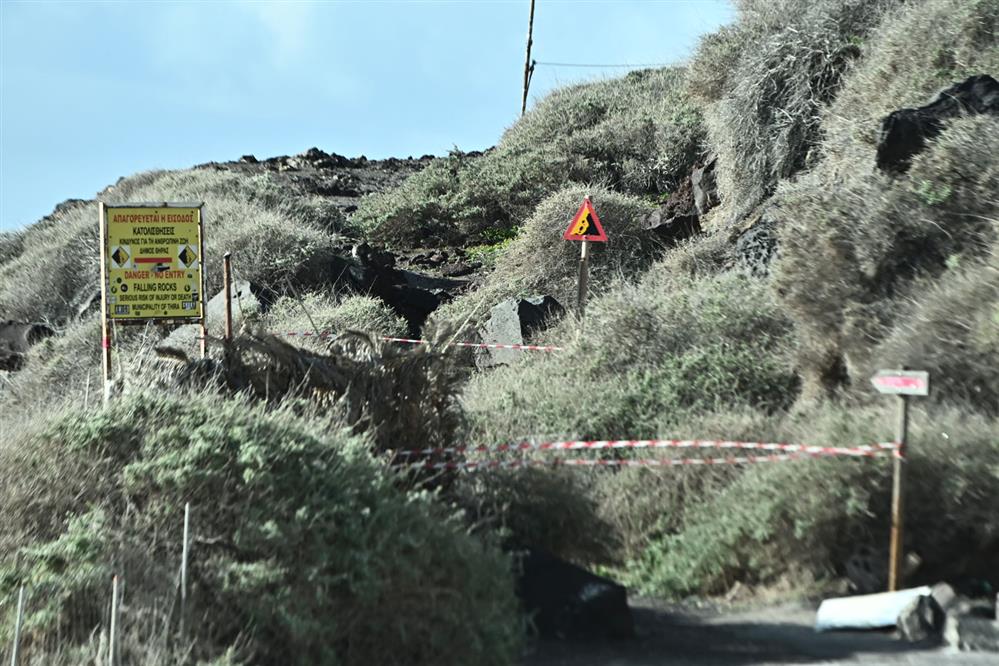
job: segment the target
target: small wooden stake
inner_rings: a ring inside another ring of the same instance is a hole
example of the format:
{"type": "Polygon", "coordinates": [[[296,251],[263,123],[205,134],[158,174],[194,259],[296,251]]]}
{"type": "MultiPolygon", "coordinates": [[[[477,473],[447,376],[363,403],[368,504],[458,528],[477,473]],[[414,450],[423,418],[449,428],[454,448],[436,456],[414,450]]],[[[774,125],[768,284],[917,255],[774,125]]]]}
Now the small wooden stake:
{"type": "Polygon", "coordinates": [[[531,0],[530,5],[529,28],[527,42],[526,54],[523,85],[522,110],[522,116],[526,113],[526,109],[529,87],[533,72],[534,67],[531,61],[531,52],[533,41],[533,24],[535,9],[535,0],[531,0]]]}
{"type": "Polygon", "coordinates": [[[588,249],[589,241],[583,240],[581,243],[581,249],[579,273],[578,293],[577,298],[577,307],[580,320],[584,319],[588,288],[588,249]]]}
{"type": "Polygon", "coordinates": [[[25,588],[22,584],[19,591],[17,611],[13,639],[11,666],[17,666],[19,659],[19,646],[20,636],[23,620],[25,600],[25,588]]]}
{"type": "Polygon", "coordinates": [[[897,591],[901,584],[901,572],[903,544],[904,514],[903,498],[904,486],[904,468],[907,440],[909,395],[900,395],[896,397],[899,405],[896,429],[896,442],[899,447],[893,461],[893,477],[889,572],[888,591],[897,591]]]}
{"type": "Polygon", "coordinates": [[[112,596],[110,626],[109,639],[109,655],[108,666],[116,666],[118,657],[116,646],[118,626],[118,576],[114,575],[112,585],[112,596]]]}
{"type": "Polygon", "coordinates": [[[224,272],[223,278],[224,282],[225,306],[225,327],[224,338],[226,342],[231,342],[233,338],[232,299],[231,258],[231,253],[227,252],[223,256],[224,272]]]}
{"type": "Polygon", "coordinates": [[[187,574],[188,574],[190,519],[190,503],[185,503],[183,533],[180,593],[181,597],[180,605],[181,621],[180,619],[181,632],[183,633],[186,615],[187,595],[187,574]]]}
{"type": "Polygon", "coordinates": [[[105,406],[109,403],[111,395],[112,370],[111,333],[108,318],[108,296],[107,292],[108,286],[106,247],[107,232],[106,227],[106,211],[104,202],[98,202],[99,224],[99,241],[101,306],[102,354],[103,389],[103,398],[105,406]]]}

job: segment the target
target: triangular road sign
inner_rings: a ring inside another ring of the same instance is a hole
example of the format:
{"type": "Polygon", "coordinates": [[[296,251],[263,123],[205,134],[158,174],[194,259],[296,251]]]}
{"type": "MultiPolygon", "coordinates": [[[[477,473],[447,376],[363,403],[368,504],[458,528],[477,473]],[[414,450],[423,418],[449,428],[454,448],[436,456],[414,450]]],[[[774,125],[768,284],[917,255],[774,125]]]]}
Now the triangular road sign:
{"type": "Polygon", "coordinates": [[[563,234],[564,240],[607,242],[608,239],[589,197],[585,197],[583,202],[570,224],[563,234]]]}

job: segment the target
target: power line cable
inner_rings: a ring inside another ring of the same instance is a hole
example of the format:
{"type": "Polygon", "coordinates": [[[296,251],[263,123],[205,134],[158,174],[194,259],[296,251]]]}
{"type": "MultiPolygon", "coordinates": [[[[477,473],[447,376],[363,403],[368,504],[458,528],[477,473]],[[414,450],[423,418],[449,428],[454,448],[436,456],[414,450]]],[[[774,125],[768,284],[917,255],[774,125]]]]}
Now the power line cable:
{"type": "Polygon", "coordinates": [[[663,67],[676,65],[678,63],[648,63],[626,64],[603,64],[581,63],[548,62],[542,61],[534,61],[534,64],[538,65],[560,67],[600,68],[632,68],[655,67],[663,67]]]}

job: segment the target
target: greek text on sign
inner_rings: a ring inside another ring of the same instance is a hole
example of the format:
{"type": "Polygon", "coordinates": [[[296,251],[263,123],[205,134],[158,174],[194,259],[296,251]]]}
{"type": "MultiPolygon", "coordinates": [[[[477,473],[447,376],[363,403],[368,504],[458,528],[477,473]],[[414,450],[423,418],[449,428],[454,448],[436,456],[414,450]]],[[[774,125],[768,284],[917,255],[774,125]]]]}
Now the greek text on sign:
{"type": "Polygon", "coordinates": [[[194,207],[108,207],[106,211],[106,236],[104,249],[107,259],[107,305],[109,319],[201,319],[201,209],[194,207]]]}
{"type": "Polygon", "coordinates": [[[929,389],[929,373],[924,371],[881,370],[871,379],[872,383],[879,392],[885,394],[927,396],[929,389]]]}
{"type": "Polygon", "coordinates": [[[590,201],[589,197],[585,197],[583,202],[563,236],[564,240],[607,242],[607,238],[598,216],[590,201]]]}

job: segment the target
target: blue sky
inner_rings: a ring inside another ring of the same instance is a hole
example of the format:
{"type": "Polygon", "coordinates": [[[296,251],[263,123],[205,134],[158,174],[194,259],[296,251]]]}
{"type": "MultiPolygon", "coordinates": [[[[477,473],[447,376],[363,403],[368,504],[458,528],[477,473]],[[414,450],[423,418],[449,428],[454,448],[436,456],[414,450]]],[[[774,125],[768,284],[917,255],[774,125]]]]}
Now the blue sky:
{"type": "MultiPolygon", "coordinates": [[[[121,176],[156,168],[185,168],[202,162],[233,160],[248,152],[260,157],[299,153],[312,146],[350,156],[387,157],[445,153],[454,146],[468,150],[490,147],[519,116],[529,0],[496,1],[158,2],[60,2],[0,0],[0,230],[11,230],[37,220],[66,198],[88,198],[121,176]]],[[[537,0],[533,57],[540,62],[607,64],[676,62],[688,57],[699,36],[735,18],[729,0],[537,0]]],[[[568,68],[539,65],[531,83],[531,100],[560,85],[628,71],[608,68],[568,68]]]]}

